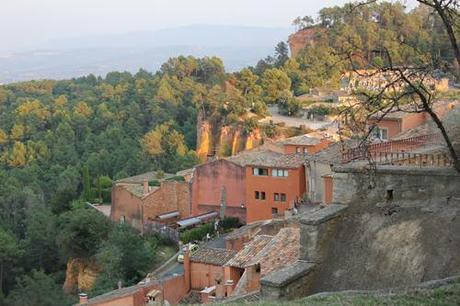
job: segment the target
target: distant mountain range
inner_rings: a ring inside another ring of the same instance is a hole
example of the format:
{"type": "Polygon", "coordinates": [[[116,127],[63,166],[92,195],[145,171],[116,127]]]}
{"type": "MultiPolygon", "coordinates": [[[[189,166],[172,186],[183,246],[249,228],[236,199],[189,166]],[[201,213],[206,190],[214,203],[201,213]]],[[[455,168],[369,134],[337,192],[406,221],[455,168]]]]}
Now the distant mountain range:
{"type": "Polygon", "coordinates": [[[92,73],[103,76],[110,71],[126,71],[135,72],[142,68],[152,71],[156,70],[170,57],[181,55],[206,56],[217,56],[223,59],[228,71],[234,71],[249,65],[255,65],[259,59],[263,58],[273,53],[275,45],[280,41],[286,41],[288,36],[293,30],[289,28],[270,28],[235,26],[195,25],[184,27],[147,32],[141,32],[112,35],[104,35],[59,39],[47,42],[27,51],[15,52],[0,52],[0,83],[6,83],[36,79],[60,79],[76,77],[92,73]]]}

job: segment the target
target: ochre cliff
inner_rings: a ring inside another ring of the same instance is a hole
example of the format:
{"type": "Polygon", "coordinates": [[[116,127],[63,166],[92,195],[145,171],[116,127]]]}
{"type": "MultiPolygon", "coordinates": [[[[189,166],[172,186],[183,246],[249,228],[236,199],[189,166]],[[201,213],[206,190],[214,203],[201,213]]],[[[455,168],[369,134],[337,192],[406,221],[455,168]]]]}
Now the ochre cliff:
{"type": "Polygon", "coordinates": [[[197,153],[201,161],[205,161],[208,156],[230,156],[247,149],[251,149],[260,145],[263,143],[262,133],[258,128],[247,134],[243,133],[243,128],[241,124],[236,124],[229,126],[224,126],[217,128],[212,127],[210,123],[204,120],[197,128],[198,133],[197,142],[197,153]]]}
{"type": "Polygon", "coordinates": [[[303,29],[289,36],[288,42],[290,47],[292,57],[296,57],[302,49],[303,49],[308,45],[314,45],[315,41],[319,34],[324,33],[324,29],[316,27],[312,27],[303,29]]]}
{"type": "Polygon", "coordinates": [[[67,264],[66,275],[65,282],[63,286],[64,291],[68,294],[74,293],[79,289],[85,291],[92,289],[95,283],[98,272],[99,274],[99,269],[94,262],[89,262],[84,260],[78,259],[70,259],[67,264]]]}

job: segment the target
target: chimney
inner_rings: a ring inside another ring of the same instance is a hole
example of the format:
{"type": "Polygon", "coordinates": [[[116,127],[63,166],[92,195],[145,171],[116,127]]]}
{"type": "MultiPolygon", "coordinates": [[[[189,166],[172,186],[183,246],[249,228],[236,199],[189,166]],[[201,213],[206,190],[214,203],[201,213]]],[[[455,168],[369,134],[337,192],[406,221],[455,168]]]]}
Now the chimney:
{"type": "Polygon", "coordinates": [[[188,246],[185,246],[184,249],[184,261],[183,265],[184,269],[184,277],[186,288],[186,292],[190,291],[191,283],[191,270],[190,255],[188,246]]]}
{"type": "Polygon", "coordinates": [[[79,296],[79,305],[87,305],[88,301],[88,295],[85,293],[80,293],[79,296]]]}
{"type": "Polygon", "coordinates": [[[149,182],[146,180],[144,180],[143,187],[143,194],[145,195],[149,193],[149,182]]]}

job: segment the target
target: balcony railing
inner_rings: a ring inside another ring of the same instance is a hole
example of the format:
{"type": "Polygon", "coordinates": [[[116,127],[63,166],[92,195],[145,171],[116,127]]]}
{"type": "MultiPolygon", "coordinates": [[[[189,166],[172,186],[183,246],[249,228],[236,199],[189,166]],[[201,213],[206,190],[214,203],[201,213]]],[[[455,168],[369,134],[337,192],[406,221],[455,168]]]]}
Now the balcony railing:
{"type": "Polygon", "coordinates": [[[398,140],[394,140],[386,142],[371,144],[367,146],[362,145],[348,150],[342,154],[342,162],[346,163],[357,160],[366,160],[370,158],[380,156],[379,153],[406,153],[418,148],[424,145],[431,144],[439,143],[441,139],[440,134],[428,134],[430,135],[425,135],[413,137],[405,139],[398,140]]]}

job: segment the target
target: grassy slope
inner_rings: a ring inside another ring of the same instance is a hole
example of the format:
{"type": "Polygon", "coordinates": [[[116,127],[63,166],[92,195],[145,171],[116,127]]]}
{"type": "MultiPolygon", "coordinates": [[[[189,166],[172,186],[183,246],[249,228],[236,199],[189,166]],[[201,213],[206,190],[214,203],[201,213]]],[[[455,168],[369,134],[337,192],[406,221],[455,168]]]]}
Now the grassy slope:
{"type": "Polygon", "coordinates": [[[339,306],[351,305],[356,306],[387,305],[410,306],[438,305],[449,306],[460,305],[460,283],[456,283],[451,285],[447,285],[436,289],[421,289],[411,292],[392,295],[383,295],[379,296],[375,295],[348,295],[336,294],[324,297],[310,297],[288,302],[271,301],[267,302],[262,301],[249,304],[254,305],[274,306],[283,305],[289,305],[334,306],[339,306]]]}

